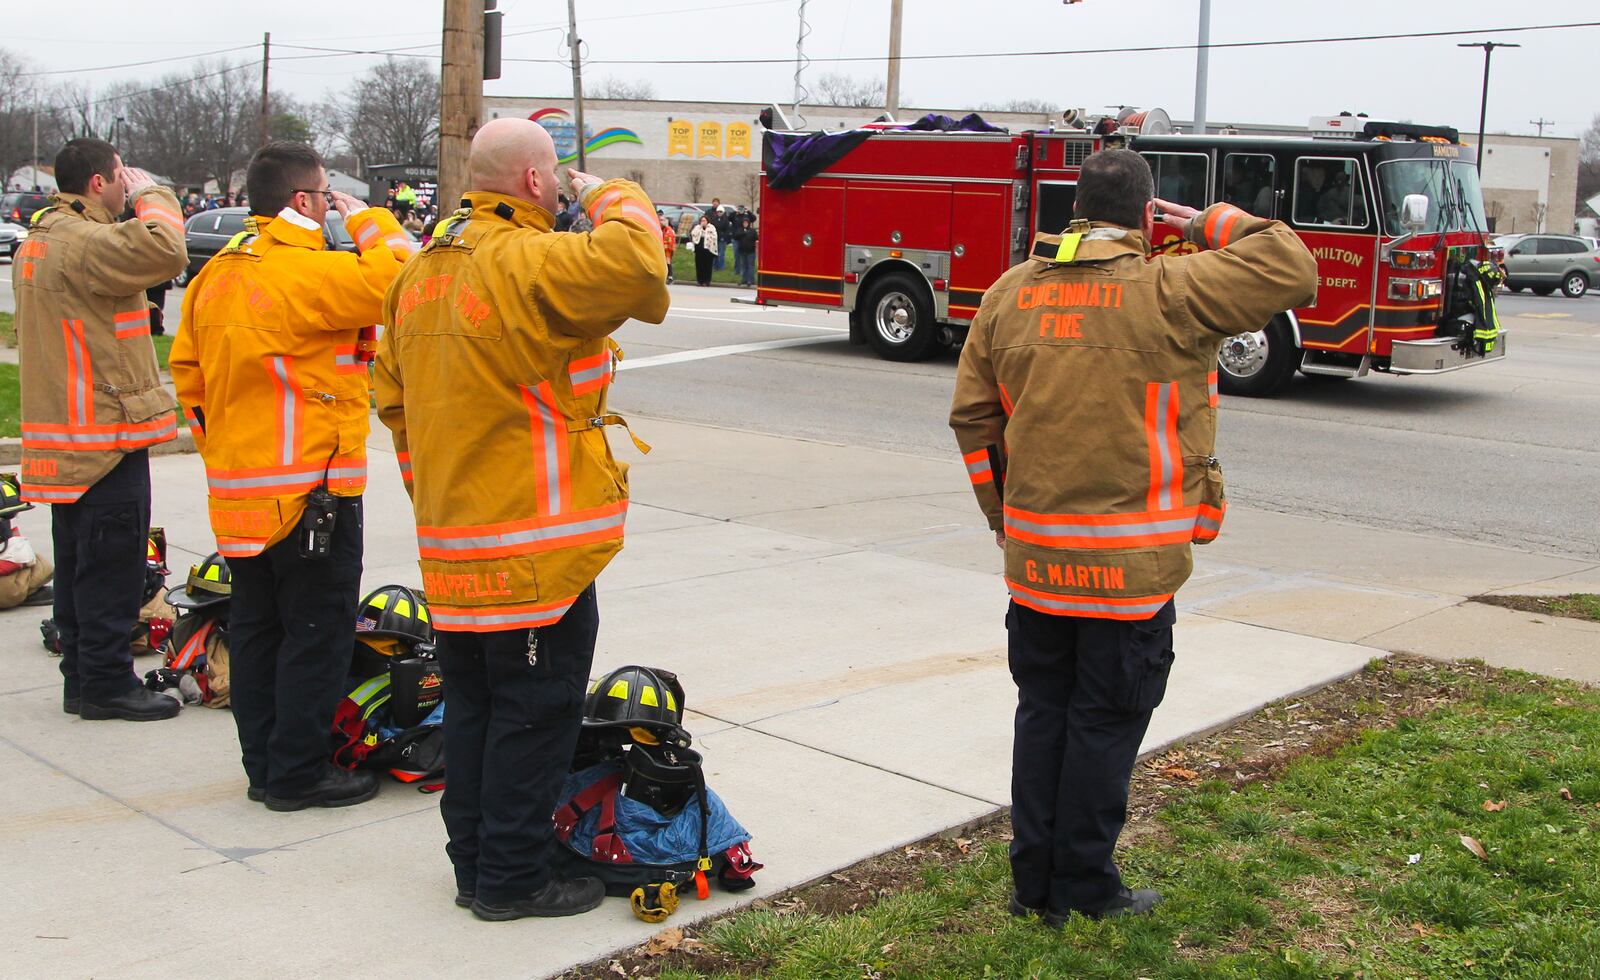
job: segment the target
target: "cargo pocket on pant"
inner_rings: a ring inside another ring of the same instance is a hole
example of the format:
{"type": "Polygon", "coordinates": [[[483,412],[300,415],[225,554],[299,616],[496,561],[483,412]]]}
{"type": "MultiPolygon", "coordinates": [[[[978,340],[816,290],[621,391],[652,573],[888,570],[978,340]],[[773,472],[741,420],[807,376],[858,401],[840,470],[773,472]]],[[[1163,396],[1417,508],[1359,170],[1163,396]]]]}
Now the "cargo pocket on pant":
{"type": "Polygon", "coordinates": [[[1203,463],[1201,493],[1192,538],[1194,544],[1206,544],[1215,540],[1219,535],[1227,506],[1223,476],[1219,461],[1214,456],[1196,457],[1197,462],[1203,463]]]}
{"type": "Polygon", "coordinates": [[[1142,714],[1153,710],[1163,700],[1174,655],[1172,626],[1175,620],[1175,607],[1169,602],[1161,611],[1148,620],[1127,623],[1123,632],[1122,664],[1124,681],[1120,707],[1131,714],[1142,714]]]}

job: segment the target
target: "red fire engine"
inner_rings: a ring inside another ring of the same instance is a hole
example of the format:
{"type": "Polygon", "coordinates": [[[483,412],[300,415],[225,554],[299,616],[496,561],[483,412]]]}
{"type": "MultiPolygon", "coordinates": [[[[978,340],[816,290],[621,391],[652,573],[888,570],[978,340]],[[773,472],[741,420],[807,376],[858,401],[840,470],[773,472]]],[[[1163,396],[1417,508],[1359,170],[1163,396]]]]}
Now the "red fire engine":
{"type": "MultiPolygon", "coordinates": [[[[871,129],[868,134],[818,134],[802,154],[781,155],[810,134],[768,131],[762,171],[757,303],[849,311],[852,339],[893,360],[920,360],[961,342],[988,285],[1026,257],[1034,232],[1060,233],[1070,219],[1081,163],[1101,148],[1123,144],[1147,156],[1159,197],[1201,209],[1220,200],[1290,223],[1318,259],[1320,285],[1314,306],[1290,311],[1225,341],[1219,355],[1220,386],[1233,394],[1266,395],[1283,390],[1296,372],[1347,378],[1369,373],[1438,374],[1503,358],[1505,340],[1473,350],[1472,327],[1457,315],[1467,287],[1455,284],[1460,265],[1488,258],[1486,225],[1473,150],[1451,129],[1374,121],[1347,115],[1316,119],[1307,138],[1174,134],[1162,111],[1125,110],[1119,116],[1084,120],[1083,127],[1021,133],[871,129]],[[849,146],[829,146],[824,139],[843,137],[849,146]]],[[[1191,247],[1158,229],[1157,250],[1191,247]]]]}

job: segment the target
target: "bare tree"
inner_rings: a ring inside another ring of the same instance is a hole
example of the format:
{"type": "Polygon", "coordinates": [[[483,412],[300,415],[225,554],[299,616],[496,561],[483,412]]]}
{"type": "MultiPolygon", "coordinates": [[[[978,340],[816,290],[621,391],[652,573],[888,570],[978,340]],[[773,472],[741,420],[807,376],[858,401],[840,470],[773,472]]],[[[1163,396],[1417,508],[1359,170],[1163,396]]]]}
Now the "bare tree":
{"type": "Polygon", "coordinates": [[[1591,197],[1600,193],[1600,115],[1597,115],[1582,136],[1580,144],[1580,157],[1577,187],[1577,202],[1581,213],[1583,204],[1591,197]]]}
{"type": "Polygon", "coordinates": [[[596,82],[585,85],[585,96],[599,99],[626,100],[650,100],[656,97],[655,85],[647,81],[619,79],[612,76],[604,76],[596,82]]]}
{"type": "Polygon", "coordinates": [[[997,111],[1002,112],[1044,114],[1053,116],[1059,111],[1059,107],[1053,103],[1042,99],[1021,98],[1003,101],[983,103],[978,107],[980,111],[997,111]]]}
{"type": "Polygon", "coordinates": [[[700,174],[696,173],[690,175],[688,183],[689,196],[689,201],[693,203],[699,203],[703,196],[704,184],[703,178],[700,174]]]}
{"type": "Polygon", "coordinates": [[[437,162],[440,82],[437,73],[429,64],[413,59],[402,60],[390,57],[358,78],[349,89],[329,100],[318,126],[323,130],[326,142],[344,146],[365,165],[401,163],[416,164],[437,162]]]}
{"type": "MultiPolygon", "coordinates": [[[[861,78],[838,72],[829,72],[821,75],[814,82],[813,96],[817,104],[844,107],[883,107],[886,95],[886,84],[883,79],[861,78]]],[[[904,105],[911,100],[902,93],[901,101],[904,105]]]]}

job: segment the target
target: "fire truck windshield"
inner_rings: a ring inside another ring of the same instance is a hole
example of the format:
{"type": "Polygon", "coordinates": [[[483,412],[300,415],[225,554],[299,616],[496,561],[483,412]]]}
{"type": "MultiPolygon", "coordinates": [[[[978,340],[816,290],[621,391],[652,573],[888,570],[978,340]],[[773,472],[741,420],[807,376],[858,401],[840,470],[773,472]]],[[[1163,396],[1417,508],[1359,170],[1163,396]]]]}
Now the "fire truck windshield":
{"type": "Polygon", "coordinates": [[[1484,215],[1481,190],[1476,169],[1470,163],[1432,159],[1403,159],[1380,163],[1377,169],[1385,233],[1396,237],[1406,232],[1400,222],[1400,208],[1405,196],[1423,193],[1429,200],[1427,220],[1418,233],[1431,234],[1449,231],[1485,231],[1487,227],[1484,215]]]}

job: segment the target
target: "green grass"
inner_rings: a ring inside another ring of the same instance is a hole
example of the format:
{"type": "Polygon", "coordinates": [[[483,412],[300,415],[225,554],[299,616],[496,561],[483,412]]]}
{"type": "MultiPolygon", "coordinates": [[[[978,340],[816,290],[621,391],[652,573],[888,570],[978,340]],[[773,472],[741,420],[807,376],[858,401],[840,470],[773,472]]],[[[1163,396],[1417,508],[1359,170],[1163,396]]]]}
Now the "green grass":
{"type": "Polygon", "coordinates": [[[17,347],[17,341],[13,319],[13,314],[0,312],[0,341],[4,341],[4,346],[13,348],[17,347]]]}
{"type": "Polygon", "coordinates": [[[20,437],[20,385],[17,365],[0,362],[0,437],[20,437]]]}
{"type": "Polygon", "coordinates": [[[162,371],[168,371],[170,351],[174,338],[173,334],[169,333],[151,337],[157,356],[159,367],[162,371]]]}
{"type": "Polygon", "coordinates": [[[1557,596],[1499,595],[1485,595],[1474,597],[1474,601],[1500,606],[1526,612],[1551,615],[1600,622],[1600,595],[1579,593],[1557,596]]]}
{"type": "Polygon", "coordinates": [[[1600,975],[1600,692],[1510,672],[1470,679],[1436,711],[1370,730],[1330,755],[1302,755],[1275,778],[1236,789],[1218,779],[1181,794],[1118,858],[1131,884],[1159,888],[1167,900],[1151,917],[1100,922],[1074,918],[1059,934],[1005,913],[1011,881],[1004,842],[993,841],[957,863],[925,868],[920,883],[849,913],[753,909],[713,925],[699,937],[721,955],[717,969],[781,977],[1056,977],[1129,978],[1472,977],[1567,978],[1600,975]],[[1480,841],[1489,856],[1480,860],[1461,843],[1462,834],[1480,841]],[[1485,801],[1506,802],[1503,811],[1485,811],[1485,801]]]}
{"type": "MultiPolygon", "coordinates": [[[[689,245],[680,244],[675,251],[672,266],[672,273],[675,280],[680,283],[695,284],[696,277],[693,250],[689,245]]],[[[730,247],[728,261],[724,269],[712,271],[712,282],[737,284],[739,280],[734,271],[733,251],[730,247]]]]}

